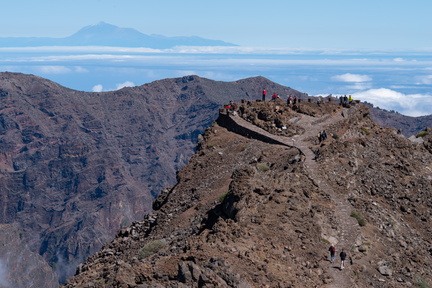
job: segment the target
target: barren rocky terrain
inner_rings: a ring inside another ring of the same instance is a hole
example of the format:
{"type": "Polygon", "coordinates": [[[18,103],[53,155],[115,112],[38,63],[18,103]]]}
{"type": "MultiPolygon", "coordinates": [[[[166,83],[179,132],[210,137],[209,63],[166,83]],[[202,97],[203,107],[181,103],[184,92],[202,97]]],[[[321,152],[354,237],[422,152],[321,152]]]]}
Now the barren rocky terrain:
{"type": "Polygon", "coordinates": [[[255,99],[261,97],[261,89],[265,87],[282,95],[293,93],[300,96],[299,92],[272,82],[262,77],[258,77],[231,82],[214,81],[196,76],[160,80],[137,87],[127,88],[112,92],[92,93],[72,90],[37,76],[14,73],[0,73],[0,221],[2,234],[0,246],[0,268],[7,284],[13,287],[57,287],[59,282],[73,275],[77,265],[96,252],[108,241],[112,240],[119,229],[141,219],[150,211],[153,200],[163,188],[175,184],[175,171],[185,165],[194,152],[198,136],[216,119],[219,107],[233,99],[255,99]],[[26,277],[22,271],[30,271],[26,277]]]}
{"type": "Polygon", "coordinates": [[[432,280],[432,201],[432,137],[429,130],[424,137],[412,142],[395,129],[378,126],[372,119],[369,108],[360,103],[344,107],[332,102],[319,103],[304,101],[291,107],[282,101],[260,102],[244,100],[235,115],[223,108],[218,119],[201,136],[196,152],[187,165],[177,172],[177,183],[170,188],[166,188],[153,203],[153,211],[118,232],[114,240],[105,244],[102,249],[77,268],[76,276],[68,280],[64,287],[326,287],[430,287],[432,280]],[[345,269],[341,270],[339,258],[334,264],[329,262],[328,247],[335,244],[337,255],[343,248],[348,254],[345,269]],[[325,129],[328,137],[320,142],[317,135],[325,129]]]}

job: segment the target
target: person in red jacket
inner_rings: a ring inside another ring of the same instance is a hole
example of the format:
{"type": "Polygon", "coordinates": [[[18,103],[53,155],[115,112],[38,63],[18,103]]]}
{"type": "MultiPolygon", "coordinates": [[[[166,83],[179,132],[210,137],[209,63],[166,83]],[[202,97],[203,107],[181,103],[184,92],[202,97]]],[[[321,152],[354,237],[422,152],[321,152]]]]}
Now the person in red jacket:
{"type": "Polygon", "coordinates": [[[265,89],[262,91],[262,101],[265,101],[266,96],[267,92],[265,89]]]}

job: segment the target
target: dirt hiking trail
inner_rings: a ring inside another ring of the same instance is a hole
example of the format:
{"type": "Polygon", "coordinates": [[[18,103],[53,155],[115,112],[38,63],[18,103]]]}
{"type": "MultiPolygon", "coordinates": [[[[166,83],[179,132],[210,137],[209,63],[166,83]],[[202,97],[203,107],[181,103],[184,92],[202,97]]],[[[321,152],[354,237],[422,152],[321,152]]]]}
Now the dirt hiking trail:
{"type": "Polygon", "coordinates": [[[359,226],[355,218],[350,216],[352,209],[347,199],[348,191],[343,195],[337,194],[327,182],[324,177],[318,163],[315,160],[315,154],[311,149],[312,143],[310,143],[310,139],[316,139],[321,131],[326,130],[328,126],[343,120],[351,114],[349,110],[357,108],[353,107],[349,109],[338,110],[331,114],[327,114],[319,118],[301,114],[294,120],[296,124],[305,129],[305,133],[291,137],[285,137],[272,134],[254,125],[238,116],[230,115],[231,120],[241,127],[246,129],[252,131],[251,135],[258,135],[263,138],[270,139],[276,143],[280,143],[291,147],[295,147],[301,151],[305,156],[304,165],[309,172],[309,176],[314,182],[320,190],[329,195],[334,204],[334,211],[333,228],[336,228],[335,235],[329,242],[334,242],[336,249],[335,263],[328,262],[327,272],[333,278],[332,282],[323,287],[328,288],[357,287],[350,278],[351,270],[351,249],[360,233],[359,226]],[[343,248],[347,254],[344,270],[340,270],[340,262],[339,253],[343,248]]]}

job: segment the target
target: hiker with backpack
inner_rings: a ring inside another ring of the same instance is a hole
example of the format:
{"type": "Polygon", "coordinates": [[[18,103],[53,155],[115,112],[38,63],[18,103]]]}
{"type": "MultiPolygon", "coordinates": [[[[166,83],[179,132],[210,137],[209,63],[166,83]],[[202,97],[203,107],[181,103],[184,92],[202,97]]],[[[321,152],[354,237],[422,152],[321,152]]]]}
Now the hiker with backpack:
{"type": "Polygon", "coordinates": [[[334,245],[331,245],[328,250],[330,253],[330,262],[332,263],[334,262],[336,249],[335,249],[334,245]]]}
{"type": "Polygon", "coordinates": [[[345,269],[344,268],[344,263],[346,259],[346,255],[347,256],[345,251],[343,250],[345,249],[342,249],[340,255],[339,254],[341,261],[340,271],[341,270],[345,269]]]}

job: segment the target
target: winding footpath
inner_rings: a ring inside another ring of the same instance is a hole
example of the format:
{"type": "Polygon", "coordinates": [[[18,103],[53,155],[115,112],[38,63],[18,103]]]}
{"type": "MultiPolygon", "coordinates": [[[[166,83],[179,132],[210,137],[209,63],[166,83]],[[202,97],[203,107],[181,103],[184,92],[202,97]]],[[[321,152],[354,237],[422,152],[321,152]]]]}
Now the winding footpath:
{"type": "MultiPolygon", "coordinates": [[[[350,276],[352,273],[350,262],[351,258],[351,249],[360,233],[359,226],[356,220],[350,216],[352,209],[347,199],[347,194],[341,195],[336,193],[323,176],[320,170],[319,164],[314,160],[315,154],[310,148],[309,140],[317,137],[320,131],[326,130],[328,126],[343,120],[344,118],[338,110],[335,114],[327,114],[319,118],[299,114],[299,120],[295,123],[305,129],[305,133],[301,135],[296,135],[292,137],[286,137],[274,135],[250,123],[238,116],[227,115],[229,118],[239,126],[253,132],[252,134],[259,135],[264,138],[271,139],[275,142],[299,149],[304,154],[305,158],[304,164],[309,173],[309,176],[320,189],[331,197],[334,204],[334,217],[333,222],[337,228],[337,234],[335,246],[337,250],[335,263],[328,262],[327,272],[332,277],[333,281],[325,286],[325,288],[356,287],[356,285],[351,281],[350,276]],[[338,254],[343,247],[347,253],[347,259],[345,262],[345,270],[339,270],[340,264],[338,254]]],[[[343,113],[349,117],[348,109],[343,108],[343,113]]],[[[349,109],[357,109],[353,107],[349,109]]]]}

